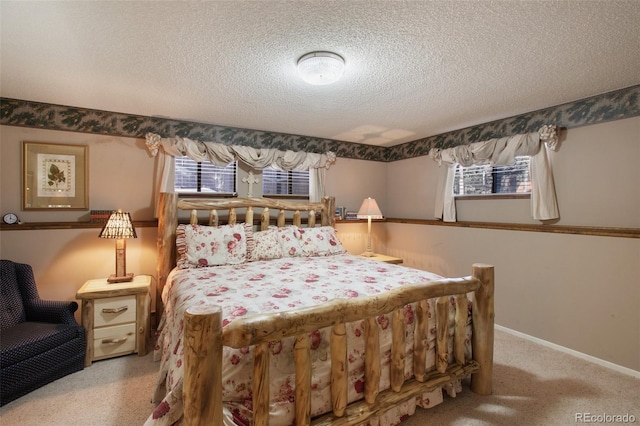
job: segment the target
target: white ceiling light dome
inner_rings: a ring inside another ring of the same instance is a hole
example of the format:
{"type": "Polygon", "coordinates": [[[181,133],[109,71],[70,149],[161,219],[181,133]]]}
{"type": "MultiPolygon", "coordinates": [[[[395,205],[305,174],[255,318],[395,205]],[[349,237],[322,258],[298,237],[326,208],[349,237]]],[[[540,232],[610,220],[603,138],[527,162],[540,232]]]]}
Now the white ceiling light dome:
{"type": "Polygon", "coordinates": [[[345,60],[339,55],[331,52],[323,51],[314,51],[306,54],[299,58],[297,65],[298,71],[305,82],[315,85],[327,85],[335,82],[342,77],[345,67],[345,60]]]}

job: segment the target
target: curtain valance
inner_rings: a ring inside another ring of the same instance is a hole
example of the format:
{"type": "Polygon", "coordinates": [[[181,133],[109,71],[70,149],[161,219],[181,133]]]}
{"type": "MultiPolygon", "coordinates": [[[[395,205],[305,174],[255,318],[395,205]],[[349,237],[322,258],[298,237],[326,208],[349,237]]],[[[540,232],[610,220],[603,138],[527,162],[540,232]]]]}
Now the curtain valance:
{"type": "Polygon", "coordinates": [[[556,126],[546,125],[535,132],[495,139],[463,145],[443,150],[431,149],[429,156],[441,165],[444,163],[447,167],[440,176],[440,182],[437,195],[435,211],[435,217],[448,222],[456,222],[455,200],[453,193],[453,182],[455,171],[455,165],[459,164],[465,167],[478,164],[488,164],[497,166],[513,164],[516,156],[531,156],[530,166],[532,189],[531,197],[532,213],[533,218],[537,220],[548,220],[559,219],[559,214],[552,172],[547,150],[558,150],[558,134],[556,126]]]}
{"type": "Polygon", "coordinates": [[[246,146],[234,145],[229,145],[213,142],[202,142],[180,137],[162,138],[158,134],[146,133],[146,146],[151,155],[155,157],[159,153],[164,157],[159,168],[158,192],[174,192],[174,184],[175,164],[173,160],[174,156],[187,156],[195,161],[204,162],[210,162],[215,165],[224,166],[238,159],[256,170],[272,167],[281,170],[310,170],[310,197],[312,201],[319,200],[324,194],[324,170],[329,168],[336,160],[336,154],[330,151],[322,154],[296,151],[281,151],[276,149],[266,148],[258,149],[246,146]]]}
{"type": "Polygon", "coordinates": [[[268,167],[272,167],[282,170],[306,170],[314,168],[329,168],[331,164],[335,162],[336,156],[333,152],[327,152],[322,154],[297,151],[284,151],[268,148],[253,148],[248,146],[234,145],[229,145],[213,142],[202,142],[180,137],[162,138],[158,134],[148,133],[146,137],[146,145],[152,156],[156,155],[161,147],[166,154],[173,156],[186,156],[196,161],[208,161],[219,166],[225,166],[236,160],[240,160],[255,169],[262,169],[268,167]]]}

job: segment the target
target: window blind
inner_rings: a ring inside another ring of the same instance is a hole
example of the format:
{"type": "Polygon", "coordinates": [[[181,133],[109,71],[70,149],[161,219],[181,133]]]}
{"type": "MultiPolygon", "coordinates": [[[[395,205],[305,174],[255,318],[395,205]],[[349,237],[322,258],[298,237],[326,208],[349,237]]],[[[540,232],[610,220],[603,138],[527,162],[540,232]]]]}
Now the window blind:
{"type": "Polygon", "coordinates": [[[457,164],[454,176],[453,191],[454,195],[476,195],[499,194],[531,193],[530,156],[515,156],[515,164],[506,166],[474,165],[465,168],[457,164]]]}
{"type": "Polygon", "coordinates": [[[292,195],[309,196],[309,170],[299,171],[298,170],[286,171],[278,170],[273,168],[265,168],[262,172],[263,195],[292,195]]]}
{"type": "Polygon", "coordinates": [[[236,193],[236,176],[237,162],[234,161],[226,166],[217,166],[207,162],[198,162],[187,157],[175,157],[175,191],[181,193],[236,193]]]}

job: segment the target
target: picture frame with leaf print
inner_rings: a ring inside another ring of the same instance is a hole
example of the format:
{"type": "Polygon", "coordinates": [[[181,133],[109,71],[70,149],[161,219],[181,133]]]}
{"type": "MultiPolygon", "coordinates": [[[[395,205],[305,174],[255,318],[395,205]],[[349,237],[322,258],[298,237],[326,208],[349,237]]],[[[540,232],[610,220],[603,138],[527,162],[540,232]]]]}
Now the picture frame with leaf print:
{"type": "Polygon", "coordinates": [[[88,210],[88,146],[84,145],[58,144],[24,141],[23,146],[23,163],[22,190],[23,210],[45,210],[54,209],[77,210],[88,210]]]}

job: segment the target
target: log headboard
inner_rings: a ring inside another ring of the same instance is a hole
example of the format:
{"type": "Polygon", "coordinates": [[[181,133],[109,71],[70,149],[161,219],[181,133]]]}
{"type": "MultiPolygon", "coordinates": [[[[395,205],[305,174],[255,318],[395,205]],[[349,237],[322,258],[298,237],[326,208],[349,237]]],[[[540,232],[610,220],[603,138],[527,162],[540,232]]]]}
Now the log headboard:
{"type": "Polygon", "coordinates": [[[280,227],[285,226],[286,212],[292,212],[293,225],[302,226],[302,211],[307,214],[306,226],[311,227],[316,226],[316,217],[320,214],[320,226],[333,226],[335,222],[335,198],[326,196],[319,202],[312,202],[294,201],[266,198],[239,198],[179,199],[177,193],[161,193],[160,197],[158,217],[158,261],[157,265],[158,285],[156,292],[156,311],[160,316],[164,309],[161,296],[168,276],[176,263],[176,229],[178,225],[178,210],[185,210],[190,211],[190,223],[194,224],[198,223],[197,211],[209,211],[208,225],[217,226],[220,220],[219,210],[227,211],[227,223],[232,224],[239,222],[254,223],[254,209],[260,209],[260,229],[264,231],[275,219],[275,224],[280,227]],[[244,209],[244,216],[242,220],[238,220],[238,209],[244,209]],[[270,217],[272,212],[277,212],[275,218],[270,217]]]}

